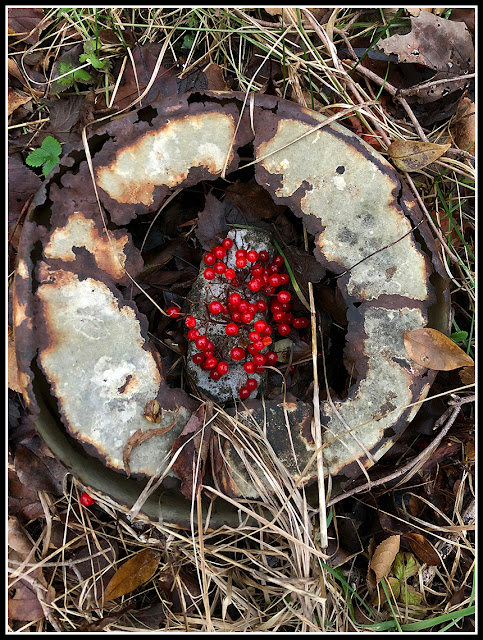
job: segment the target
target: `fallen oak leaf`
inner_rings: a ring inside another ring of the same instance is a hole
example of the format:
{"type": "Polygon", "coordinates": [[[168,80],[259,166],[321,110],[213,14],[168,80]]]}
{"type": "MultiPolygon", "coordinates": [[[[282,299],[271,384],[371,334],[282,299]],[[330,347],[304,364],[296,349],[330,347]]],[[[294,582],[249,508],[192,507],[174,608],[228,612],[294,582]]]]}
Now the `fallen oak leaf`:
{"type": "Polygon", "coordinates": [[[383,578],[387,576],[395,559],[400,547],[400,535],[394,535],[381,542],[376,548],[371,558],[369,568],[375,572],[376,583],[380,582],[383,578]]]}
{"type": "Polygon", "coordinates": [[[418,171],[437,160],[451,147],[451,143],[442,144],[418,141],[412,141],[396,140],[388,147],[388,153],[397,168],[403,171],[412,172],[418,171]]]}
{"type": "Polygon", "coordinates": [[[412,551],[422,563],[432,566],[437,566],[441,560],[439,556],[433,547],[429,542],[422,534],[414,533],[406,533],[401,536],[409,545],[412,551]]]}
{"type": "Polygon", "coordinates": [[[151,579],[158,567],[161,556],[160,552],[148,548],[141,551],[122,564],[108,583],[104,595],[104,602],[111,601],[130,593],[151,579]]]}
{"type": "Polygon", "coordinates": [[[448,337],[437,330],[429,328],[423,328],[408,332],[403,334],[405,348],[410,358],[423,367],[434,370],[449,371],[465,366],[474,366],[474,360],[468,355],[448,337]]]}

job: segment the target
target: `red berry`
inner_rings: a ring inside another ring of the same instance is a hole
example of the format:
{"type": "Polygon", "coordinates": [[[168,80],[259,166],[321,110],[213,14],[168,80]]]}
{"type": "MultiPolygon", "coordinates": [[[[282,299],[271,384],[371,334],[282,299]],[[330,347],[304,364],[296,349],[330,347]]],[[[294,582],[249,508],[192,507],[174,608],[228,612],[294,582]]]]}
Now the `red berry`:
{"type": "Polygon", "coordinates": [[[269,281],[272,286],[277,287],[281,285],[282,283],[281,276],[278,274],[274,274],[269,277],[269,281]]]}
{"type": "Polygon", "coordinates": [[[257,354],[253,356],[253,363],[258,367],[259,367],[263,366],[266,362],[266,357],[264,354],[258,353],[257,354]]]}
{"type": "Polygon", "coordinates": [[[267,323],[263,320],[259,320],[254,323],[254,327],[255,331],[262,332],[264,331],[267,326],[267,323]]]}
{"type": "Polygon", "coordinates": [[[247,311],[248,312],[242,313],[241,320],[244,324],[248,324],[252,322],[254,317],[251,313],[247,311]]]}
{"type": "Polygon", "coordinates": [[[261,260],[259,261],[265,262],[269,260],[269,255],[267,251],[263,250],[259,252],[258,257],[261,260]]]}
{"type": "Polygon", "coordinates": [[[231,350],[230,354],[232,359],[236,361],[240,361],[241,360],[245,357],[245,350],[239,347],[235,347],[231,350]]]}
{"type": "Polygon", "coordinates": [[[240,286],[240,282],[239,282],[238,278],[234,277],[231,281],[231,283],[233,287],[237,287],[240,286]]]}
{"type": "Polygon", "coordinates": [[[269,268],[269,273],[272,274],[276,274],[279,270],[279,266],[275,264],[271,264],[269,268]]]}
{"type": "Polygon", "coordinates": [[[281,335],[285,336],[290,334],[291,330],[291,328],[289,324],[283,323],[278,326],[278,331],[281,335]]]}
{"type": "Polygon", "coordinates": [[[229,365],[224,361],[219,361],[221,362],[218,362],[216,369],[220,374],[221,375],[225,375],[227,374],[229,369],[229,365]]]}
{"type": "Polygon", "coordinates": [[[277,323],[281,323],[283,320],[285,316],[285,312],[281,311],[279,312],[274,312],[273,315],[273,320],[277,323]]]}
{"type": "Polygon", "coordinates": [[[242,317],[242,314],[238,311],[234,311],[231,315],[232,320],[235,322],[240,322],[242,317]]]}
{"type": "Polygon", "coordinates": [[[232,293],[229,297],[229,302],[236,307],[240,304],[241,300],[241,297],[239,293],[232,293]]]}
{"type": "Polygon", "coordinates": [[[194,364],[199,365],[200,365],[204,362],[205,358],[204,354],[202,353],[197,353],[192,356],[192,360],[194,364]]]}
{"type": "Polygon", "coordinates": [[[191,340],[196,340],[197,337],[199,337],[199,330],[195,328],[189,330],[187,336],[188,334],[188,340],[193,341],[191,340]]]}
{"type": "Polygon", "coordinates": [[[254,341],[253,345],[257,351],[260,351],[264,349],[265,347],[265,345],[262,340],[259,340],[255,342],[254,341]]]}
{"type": "Polygon", "coordinates": [[[248,352],[253,356],[257,355],[259,351],[255,346],[253,343],[251,345],[250,343],[247,347],[248,352]]]}
{"type": "Polygon", "coordinates": [[[289,302],[291,298],[291,294],[287,291],[283,290],[277,293],[277,299],[280,303],[285,304],[289,302]]]}
{"type": "Polygon", "coordinates": [[[283,303],[282,306],[282,310],[286,312],[288,312],[289,311],[291,307],[290,303],[283,303]]]}
{"type": "Polygon", "coordinates": [[[239,395],[242,400],[243,400],[247,399],[250,395],[251,392],[250,391],[247,387],[241,387],[239,391],[239,395]]]}
{"type": "Polygon", "coordinates": [[[293,321],[297,320],[300,326],[295,328],[307,328],[309,324],[309,319],[305,317],[301,317],[296,319],[293,321]]]}
{"type": "Polygon", "coordinates": [[[289,276],[286,274],[279,274],[279,276],[281,280],[281,284],[287,284],[289,281],[289,276]]]}
{"type": "Polygon", "coordinates": [[[271,285],[266,285],[268,286],[264,286],[263,290],[265,294],[265,295],[270,296],[274,295],[275,291],[275,288],[271,285]]]}
{"type": "Polygon", "coordinates": [[[250,392],[255,390],[258,386],[258,383],[256,379],[252,378],[248,378],[245,384],[246,387],[250,392]]]}
{"type": "Polygon", "coordinates": [[[278,255],[274,258],[273,263],[274,265],[281,266],[284,264],[284,258],[280,255],[278,255]]]}
{"type": "Polygon", "coordinates": [[[278,302],[273,302],[270,307],[270,311],[273,313],[277,312],[281,312],[283,309],[282,310],[282,305],[278,302]]]}
{"type": "Polygon", "coordinates": [[[275,365],[278,360],[278,355],[274,352],[270,352],[270,351],[266,353],[266,364],[273,365],[271,366],[275,365]]]}
{"type": "Polygon", "coordinates": [[[241,300],[238,306],[239,311],[243,313],[243,312],[247,312],[249,308],[249,303],[245,300],[241,300]]]}
{"type": "Polygon", "coordinates": [[[217,315],[223,311],[222,306],[220,302],[218,301],[212,301],[209,305],[209,310],[212,315],[217,315]]]}
{"type": "Polygon", "coordinates": [[[208,350],[208,349],[203,351],[203,356],[204,354],[205,358],[213,357],[214,355],[214,350],[208,350]]]}
{"type": "Polygon", "coordinates": [[[246,265],[246,258],[242,257],[244,258],[240,258],[236,259],[236,266],[241,269],[242,267],[243,269],[246,265]]]}
{"type": "Polygon", "coordinates": [[[250,251],[248,251],[246,256],[248,260],[248,261],[253,263],[257,261],[258,257],[258,253],[256,251],[252,250],[250,251]]]}
{"type": "Polygon", "coordinates": [[[251,272],[254,277],[258,277],[263,275],[263,268],[261,267],[256,267],[256,266],[252,268],[251,272]]]}
{"type": "Polygon", "coordinates": [[[204,259],[205,264],[209,266],[213,265],[216,261],[216,258],[214,254],[210,252],[209,252],[205,254],[204,259]]]}
{"type": "Polygon", "coordinates": [[[180,315],[180,311],[179,307],[175,306],[170,306],[169,308],[168,306],[167,312],[168,316],[173,317],[171,318],[176,318],[180,315]]]}
{"type": "Polygon", "coordinates": [[[255,372],[256,367],[253,361],[247,361],[244,365],[244,370],[248,373],[250,374],[255,372]]]}
{"type": "Polygon", "coordinates": [[[213,280],[215,277],[215,272],[212,268],[208,268],[204,270],[204,278],[207,280],[213,280]]]}
{"type": "Polygon", "coordinates": [[[257,308],[256,304],[250,303],[248,306],[248,307],[247,311],[253,315],[257,312],[257,308]]]}
{"type": "Polygon", "coordinates": [[[95,500],[85,492],[83,492],[79,500],[82,505],[87,507],[93,505],[95,502],[95,500]]]}
{"type": "Polygon", "coordinates": [[[233,240],[230,238],[225,238],[222,242],[222,246],[227,250],[231,249],[233,245],[233,240]]]}
{"type": "Polygon", "coordinates": [[[266,336],[270,336],[273,332],[273,328],[269,325],[267,325],[263,331],[262,333],[266,336]]]}
{"type": "Polygon", "coordinates": [[[223,259],[224,258],[226,254],[226,250],[223,246],[219,245],[212,250],[213,255],[219,260],[223,259]]]}
{"type": "Polygon", "coordinates": [[[259,333],[255,331],[251,331],[253,332],[250,332],[248,337],[251,342],[255,342],[261,339],[261,337],[259,333]]]}
{"type": "Polygon", "coordinates": [[[247,286],[250,291],[255,292],[259,291],[261,287],[261,284],[259,280],[253,279],[249,281],[247,286]]]}
{"type": "Polygon", "coordinates": [[[225,263],[221,262],[217,262],[214,266],[213,268],[215,272],[215,273],[220,275],[224,273],[226,271],[226,267],[225,263]]]}
{"type": "Polygon", "coordinates": [[[258,300],[256,304],[258,310],[261,311],[265,311],[267,308],[267,303],[263,300],[258,300]]]}
{"type": "Polygon", "coordinates": [[[208,340],[206,336],[202,335],[196,339],[195,344],[198,349],[203,350],[207,347],[208,343],[208,340]]]}
{"type": "Polygon", "coordinates": [[[185,320],[185,325],[190,329],[194,328],[196,325],[196,319],[192,316],[187,316],[185,320]]]}
{"type": "Polygon", "coordinates": [[[214,380],[214,381],[218,381],[220,379],[222,375],[218,370],[212,369],[210,372],[210,378],[214,380]]]}
{"type": "MultiPolygon", "coordinates": [[[[235,271],[232,269],[230,268],[225,270],[224,274],[227,279],[233,281],[235,277],[235,271]]],[[[236,283],[232,282],[234,285],[235,287],[235,284],[236,283]]]]}
{"type": "Polygon", "coordinates": [[[234,336],[238,334],[239,330],[239,328],[236,323],[231,322],[233,323],[228,323],[226,327],[225,326],[225,331],[226,335],[230,336],[234,336]]]}
{"type": "Polygon", "coordinates": [[[208,340],[206,347],[203,350],[206,356],[208,352],[211,352],[211,354],[214,350],[214,344],[213,342],[208,340]]]}
{"type": "Polygon", "coordinates": [[[246,250],[242,249],[240,249],[236,251],[235,256],[237,258],[245,258],[246,254],[246,250]]]}
{"type": "Polygon", "coordinates": [[[288,324],[292,324],[294,320],[294,315],[291,313],[286,313],[285,316],[284,322],[288,324]]]}
{"type": "Polygon", "coordinates": [[[205,363],[206,368],[209,369],[213,369],[217,366],[218,362],[218,361],[215,357],[211,356],[211,357],[206,358],[205,363]]]}

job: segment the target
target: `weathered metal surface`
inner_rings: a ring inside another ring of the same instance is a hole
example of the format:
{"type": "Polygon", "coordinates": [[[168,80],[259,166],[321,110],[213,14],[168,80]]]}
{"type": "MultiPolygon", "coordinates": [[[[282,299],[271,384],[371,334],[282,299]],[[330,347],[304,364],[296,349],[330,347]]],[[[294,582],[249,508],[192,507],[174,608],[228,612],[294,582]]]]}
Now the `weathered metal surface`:
{"type": "MultiPolygon", "coordinates": [[[[166,388],[163,373],[147,338],[146,320],[121,295],[118,285],[129,284],[124,268],[134,277],[143,264],[125,229],[114,229],[140,215],[157,209],[174,190],[218,177],[226,164],[226,174],[238,167],[237,149],[253,141],[256,163],[255,178],[280,203],[288,206],[315,236],[315,256],[327,270],[339,276],[337,285],[347,306],[348,330],[344,359],[355,366],[356,378],[346,398],[321,403],[326,471],[354,477],[389,449],[419,408],[406,406],[425,398],[435,374],[415,365],[406,357],[401,333],[427,325],[448,331],[449,295],[437,250],[420,211],[396,171],[381,155],[337,123],[324,126],[324,116],[272,96],[255,95],[250,109],[241,112],[244,95],[233,93],[195,93],[167,99],[150,107],[149,118],[142,109],[96,130],[90,139],[94,170],[112,238],[107,239],[100,217],[87,163],[76,151],[66,157],[33,202],[21,242],[15,284],[15,329],[21,382],[29,408],[36,413],[41,385],[35,381],[42,372],[55,398],[60,415],[70,433],[105,464],[123,473],[123,449],[134,432],[174,424],[165,435],[154,437],[132,450],[129,464],[133,474],[153,475],[198,404],[182,391],[166,388]],[[154,425],[143,418],[144,405],[156,396],[164,413],[162,423],[154,425]]],[[[280,415],[288,415],[281,402],[268,411],[265,423],[268,443],[295,476],[298,472],[280,435],[280,415]]],[[[300,470],[313,453],[306,421],[291,425],[300,470]]],[[[230,490],[252,495],[248,479],[230,490]]],[[[236,453],[226,452],[236,469],[236,453]]],[[[245,412],[254,417],[262,404],[245,412]]],[[[296,404],[292,417],[305,409],[296,404]]]]}

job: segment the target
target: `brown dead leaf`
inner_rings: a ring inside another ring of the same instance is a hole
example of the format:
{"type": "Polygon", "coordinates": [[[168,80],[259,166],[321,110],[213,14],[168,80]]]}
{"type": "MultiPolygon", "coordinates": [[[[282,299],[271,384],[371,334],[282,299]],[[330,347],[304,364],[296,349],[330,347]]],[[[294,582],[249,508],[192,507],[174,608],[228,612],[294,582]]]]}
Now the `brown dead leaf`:
{"type": "Polygon", "coordinates": [[[9,231],[17,221],[18,218],[26,201],[37,192],[42,183],[39,177],[29,168],[22,162],[19,155],[8,156],[8,217],[9,231]]]}
{"type": "Polygon", "coordinates": [[[194,608],[196,604],[201,598],[202,593],[198,581],[192,576],[186,572],[174,570],[172,566],[168,565],[162,574],[158,583],[158,587],[167,594],[172,603],[172,612],[177,613],[186,612],[194,608]]]}
{"type": "Polygon", "coordinates": [[[475,153],[475,139],[476,117],[476,110],[475,103],[471,101],[466,92],[461,98],[458,105],[454,120],[455,130],[455,141],[457,146],[462,149],[475,153]]]}
{"type": "Polygon", "coordinates": [[[21,580],[15,583],[15,593],[13,597],[8,599],[8,615],[10,619],[24,622],[40,620],[44,617],[44,612],[36,593],[35,589],[24,581],[21,580]]]}
{"type": "Polygon", "coordinates": [[[269,193],[262,187],[255,183],[243,183],[238,181],[226,188],[226,195],[230,202],[243,214],[257,218],[265,219],[274,217],[285,211],[285,206],[275,204],[269,193]]]}
{"type": "Polygon", "coordinates": [[[218,234],[225,235],[228,230],[227,221],[227,201],[222,202],[210,191],[206,196],[204,209],[198,213],[198,223],[195,233],[198,240],[206,251],[210,249],[209,242],[218,234]]]}
{"type": "Polygon", "coordinates": [[[395,35],[379,41],[376,46],[381,49],[388,55],[392,53],[398,55],[399,63],[417,63],[438,71],[444,71],[448,73],[448,77],[461,75],[473,71],[475,55],[473,42],[470,34],[464,23],[446,20],[427,11],[422,11],[418,16],[410,18],[412,29],[410,33],[405,35],[395,35]]]}
{"type": "Polygon", "coordinates": [[[11,331],[9,326],[8,337],[8,387],[14,391],[21,392],[21,387],[19,383],[18,376],[18,370],[16,357],[15,350],[15,345],[13,332],[11,331]]]}
{"type": "Polygon", "coordinates": [[[8,9],[8,20],[9,36],[14,36],[26,43],[31,44],[36,44],[39,40],[40,32],[51,24],[52,20],[45,17],[44,10],[40,8],[28,8],[16,7],[8,9]]]}
{"type": "Polygon", "coordinates": [[[157,570],[161,556],[161,553],[152,549],[144,549],[121,565],[109,582],[104,593],[104,602],[116,599],[133,591],[150,580],[157,570]]]}
{"type": "Polygon", "coordinates": [[[220,66],[213,62],[212,62],[202,71],[207,80],[207,89],[211,91],[228,91],[229,87],[226,83],[223,74],[223,72],[220,66]]]}
{"type": "Polygon", "coordinates": [[[447,336],[437,330],[429,328],[424,328],[404,333],[404,344],[409,357],[420,365],[433,370],[437,370],[450,371],[465,366],[474,366],[474,360],[469,356],[447,336]]]}
{"type": "Polygon", "coordinates": [[[31,100],[31,96],[19,91],[17,91],[9,87],[8,90],[8,114],[9,116],[19,107],[27,103],[31,100]]]}
{"type": "Polygon", "coordinates": [[[464,385],[475,384],[475,366],[466,366],[460,370],[459,375],[461,381],[464,385]]]}
{"type": "Polygon", "coordinates": [[[205,406],[202,405],[197,411],[193,413],[184,428],[181,434],[173,443],[171,452],[172,456],[178,454],[173,465],[173,470],[181,480],[181,491],[186,498],[190,500],[203,478],[205,469],[205,464],[209,449],[209,444],[211,429],[209,426],[204,425],[205,406]]]}
{"type": "MultiPolygon", "coordinates": [[[[53,459],[46,457],[41,447],[37,452],[32,451],[29,447],[19,444],[16,449],[14,462],[15,466],[15,470],[21,482],[26,486],[37,491],[46,491],[55,495],[62,495],[62,477],[65,470],[62,465],[58,466],[53,459]]],[[[35,446],[37,440],[33,440],[29,445],[35,446]]]]}
{"type": "Polygon", "coordinates": [[[418,141],[412,141],[396,140],[388,147],[388,152],[396,167],[402,171],[413,172],[418,171],[440,158],[452,145],[449,143],[441,145],[440,144],[418,141]]]}
{"type": "Polygon", "coordinates": [[[381,579],[387,576],[391,568],[400,547],[400,535],[394,535],[381,542],[376,548],[370,562],[370,567],[374,572],[377,584],[381,579]]]}
{"type": "Polygon", "coordinates": [[[441,561],[439,556],[427,539],[423,535],[416,533],[405,533],[402,537],[406,540],[415,556],[423,563],[432,566],[437,566],[441,561]]]}

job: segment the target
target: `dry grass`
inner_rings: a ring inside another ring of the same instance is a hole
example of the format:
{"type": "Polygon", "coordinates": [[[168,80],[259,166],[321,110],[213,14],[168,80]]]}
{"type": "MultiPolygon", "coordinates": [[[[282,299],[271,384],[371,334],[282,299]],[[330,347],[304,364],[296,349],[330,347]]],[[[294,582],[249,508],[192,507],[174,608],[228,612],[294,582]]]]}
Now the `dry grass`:
{"type": "MultiPolygon", "coordinates": [[[[21,568],[12,566],[12,579],[41,570],[46,584],[54,588],[55,597],[48,605],[48,618],[14,627],[16,631],[104,631],[119,632],[152,629],[175,632],[351,632],[369,626],[370,630],[418,630],[422,622],[434,630],[452,626],[471,613],[474,545],[471,535],[473,511],[463,507],[463,497],[474,492],[473,476],[462,453],[463,470],[452,513],[444,513],[428,499],[423,519],[406,512],[405,521],[434,544],[453,553],[436,567],[420,566],[417,575],[418,590],[423,596],[422,604],[377,603],[366,582],[367,548],[337,566],[332,550],[337,550],[337,509],[333,506],[329,514],[331,553],[325,548],[326,524],[308,490],[296,484],[264,440],[263,425],[244,425],[218,408],[211,426],[214,433],[229,438],[263,497],[263,511],[258,501],[231,500],[239,508],[240,526],[212,531],[208,522],[200,526],[199,495],[194,496],[191,506],[192,530],[179,530],[130,513],[99,494],[95,508],[79,508],[78,498],[83,489],[71,478],[66,484],[65,495],[57,500],[44,492],[45,518],[26,524],[34,550],[21,568]],[[145,547],[160,550],[163,557],[152,580],[114,602],[103,602],[104,576],[145,547]],[[169,576],[182,603],[176,608],[171,595],[159,589],[160,580],[169,576]],[[454,604],[445,596],[461,589],[469,584],[471,595],[454,604]],[[88,549],[89,562],[76,557],[82,549],[88,549]],[[146,610],[150,609],[151,623],[147,623],[146,610]]],[[[206,67],[211,60],[236,79],[234,90],[262,91],[266,80],[247,70],[255,44],[260,68],[269,56],[283,64],[283,78],[274,82],[278,94],[332,116],[336,105],[343,110],[337,116],[344,124],[345,108],[357,116],[365,133],[379,140],[383,154],[394,139],[425,139],[435,142],[452,141],[452,120],[424,132],[406,102],[406,120],[394,120],[384,108],[374,85],[349,74],[352,65],[338,57],[335,45],[342,40],[347,46],[356,35],[375,33],[383,25],[382,18],[362,27],[359,10],[337,8],[323,25],[309,10],[286,10],[283,22],[270,24],[246,9],[113,9],[67,11],[68,22],[87,40],[102,28],[137,29],[140,43],[162,42],[175,61],[183,65],[182,77],[198,65],[206,67]],[[180,41],[187,46],[180,61],[180,41]]],[[[447,240],[447,234],[440,230],[442,218],[449,215],[464,238],[463,227],[474,226],[462,205],[472,197],[474,170],[470,153],[446,158],[408,180],[426,215],[440,238],[445,265],[462,309],[456,317],[457,328],[471,327],[466,347],[472,352],[474,317],[474,259],[466,240],[458,251],[447,240]]],[[[35,47],[58,56],[71,40],[59,31],[52,42],[35,47]]],[[[108,74],[107,81],[94,89],[112,99],[118,79],[108,74]]],[[[403,479],[409,492],[425,481],[413,472],[403,479]]],[[[206,486],[205,495],[219,501],[228,499],[215,489],[206,486]]],[[[129,51],[113,47],[104,53],[113,57],[129,56],[129,51]]],[[[38,124],[24,123],[32,131],[43,124],[38,124]]],[[[450,400],[451,387],[442,391],[450,400]]]]}

